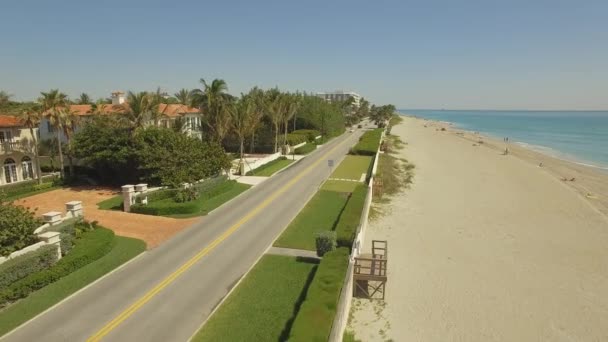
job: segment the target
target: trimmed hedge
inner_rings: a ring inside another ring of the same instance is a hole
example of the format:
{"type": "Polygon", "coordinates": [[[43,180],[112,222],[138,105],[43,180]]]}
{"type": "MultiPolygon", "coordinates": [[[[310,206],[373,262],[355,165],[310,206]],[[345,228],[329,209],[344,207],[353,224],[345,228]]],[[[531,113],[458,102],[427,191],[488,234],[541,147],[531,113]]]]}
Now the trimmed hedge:
{"type": "Polygon", "coordinates": [[[309,129],[299,129],[301,130],[296,130],[290,133],[296,135],[301,135],[306,136],[307,141],[311,142],[315,140],[317,136],[321,136],[321,132],[317,130],[309,129]]]}
{"type": "Polygon", "coordinates": [[[361,183],[355,189],[351,195],[344,209],[341,214],[336,226],[337,242],[338,246],[350,248],[352,246],[357,230],[363,210],[367,193],[367,187],[361,183]]]}
{"type": "Polygon", "coordinates": [[[317,146],[315,143],[311,142],[310,142],[305,145],[295,149],[295,154],[307,154],[315,150],[316,150],[317,146]]]}
{"type": "Polygon", "coordinates": [[[54,186],[60,185],[61,179],[57,176],[42,176],[43,183],[39,185],[36,179],[30,180],[17,183],[13,184],[5,185],[0,189],[6,197],[13,197],[41,190],[50,188],[54,186]]]}
{"type": "Polygon", "coordinates": [[[380,142],[383,129],[382,128],[378,128],[373,130],[365,132],[361,137],[358,143],[351,149],[350,154],[357,155],[367,155],[372,156],[376,154],[380,145],[380,142]]]}
{"type": "Polygon", "coordinates": [[[306,298],[302,304],[296,316],[290,332],[289,341],[304,341],[308,342],[315,341],[324,342],[328,341],[337,307],[344,280],[348,267],[350,250],[347,248],[339,248],[324,255],[319,265],[309,288],[306,294],[306,298]]]}
{"type": "MultiPolygon", "coordinates": [[[[225,177],[219,177],[208,181],[209,183],[205,182],[195,185],[200,195],[198,199],[188,202],[177,203],[174,199],[177,190],[173,189],[156,191],[159,192],[164,192],[164,194],[159,194],[155,197],[148,196],[148,205],[136,204],[131,207],[131,212],[143,214],[161,216],[194,214],[200,212],[201,208],[202,202],[228,191],[234,187],[237,182],[233,180],[228,182],[225,177]]],[[[152,192],[151,195],[157,192],[152,192]]]]}
{"type": "Polygon", "coordinates": [[[304,142],[307,142],[308,140],[307,136],[306,135],[290,133],[288,134],[287,135],[287,144],[291,146],[294,146],[304,142]]]}
{"type": "Polygon", "coordinates": [[[116,242],[112,231],[104,228],[99,228],[89,232],[84,233],[82,237],[74,247],[70,254],[66,256],[49,268],[29,275],[13,283],[6,288],[0,291],[0,308],[11,302],[26,297],[31,293],[48,285],[84,266],[100,258],[109,252],[114,246],[116,242]]]}
{"type": "Polygon", "coordinates": [[[35,251],[27,253],[9,260],[0,265],[0,290],[4,289],[11,284],[33,273],[41,271],[53,265],[58,259],[57,247],[54,245],[48,245],[40,248],[35,251]]]}

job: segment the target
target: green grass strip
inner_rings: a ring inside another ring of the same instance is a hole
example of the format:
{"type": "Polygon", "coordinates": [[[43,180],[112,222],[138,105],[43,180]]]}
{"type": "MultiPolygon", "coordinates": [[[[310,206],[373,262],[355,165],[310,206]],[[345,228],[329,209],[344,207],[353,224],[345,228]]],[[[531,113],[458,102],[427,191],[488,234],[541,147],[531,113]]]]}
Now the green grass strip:
{"type": "Polygon", "coordinates": [[[168,217],[177,218],[188,218],[206,215],[213,210],[219,207],[223,204],[234,198],[251,187],[251,185],[247,184],[238,183],[234,182],[236,183],[228,190],[210,198],[205,198],[204,196],[194,201],[201,201],[197,203],[199,211],[188,214],[179,214],[167,215],[168,217]]]}
{"type": "Polygon", "coordinates": [[[0,312],[0,336],[1,336],[44,311],[80,289],[91,283],[134,257],[142,252],[146,249],[145,243],[140,240],[129,238],[116,236],[116,244],[113,249],[104,256],[97,260],[77,270],[55,282],[31,294],[27,297],[6,308],[0,312]]]}
{"type": "Polygon", "coordinates": [[[317,192],[293,221],[275,242],[274,246],[280,247],[311,250],[316,250],[315,241],[315,235],[319,232],[333,230],[344,207],[348,199],[347,194],[336,192],[322,190],[317,192]]]}
{"type": "Polygon", "coordinates": [[[287,159],[277,159],[272,161],[257,168],[247,173],[248,176],[260,176],[269,177],[287,166],[293,162],[293,160],[287,159]]]}
{"type": "Polygon", "coordinates": [[[334,171],[329,178],[348,179],[357,181],[361,179],[362,174],[367,174],[370,165],[373,160],[373,158],[369,156],[362,156],[348,155],[340,164],[334,171]]]}
{"type": "Polygon", "coordinates": [[[254,267],[246,277],[209,320],[193,339],[193,341],[285,341],[288,335],[294,318],[306,294],[307,289],[314,275],[317,265],[313,263],[301,261],[293,257],[270,255],[265,255],[254,267]]]}
{"type": "Polygon", "coordinates": [[[107,210],[115,210],[122,211],[123,209],[123,199],[122,195],[118,195],[97,203],[98,209],[107,210]]]}
{"type": "Polygon", "coordinates": [[[353,192],[357,186],[364,183],[352,181],[329,180],[323,184],[321,188],[322,190],[338,192],[349,193],[353,192]]]}

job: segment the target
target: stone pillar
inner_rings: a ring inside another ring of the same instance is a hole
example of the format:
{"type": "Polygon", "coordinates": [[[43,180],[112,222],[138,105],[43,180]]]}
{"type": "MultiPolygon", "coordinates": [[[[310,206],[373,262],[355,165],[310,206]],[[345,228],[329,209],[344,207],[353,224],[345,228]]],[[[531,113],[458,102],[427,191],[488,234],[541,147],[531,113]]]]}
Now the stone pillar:
{"type": "MultiPolygon", "coordinates": [[[[142,195],[148,190],[147,185],[146,183],[141,183],[136,185],[135,186],[135,192],[134,201],[136,201],[136,197],[140,195],[142,195]]],[[[139,203],[146,204],[147,204],[147,195],[145,196],[141,196],[141,202],[139,203]]]]}
{"type": "Polygon", "coordinates": [[[124,212],[130,212],[131,205],[133,204],[134,198],[134,186],[132,185],[123,185],[122,188],[123,202],[124,212]]]}
{"type": "Polygon", "coordinates": [[[43,219],[45,223],[47,223],[52,226],[56,225],[62,222],[62,213],[54,211],[50,212],[48,212],[44,214],[43,215],[43,219]]]}
{"type": "Polygon", "coordinates": [[[83,215],[83,211],[82,202],[80,201],[70,201],[65,204],[66,206],[66,212],[67,214],[72,216],[73,217],[82,217],[83,215]]]}
{"type": "Polygon", "coordinates": [[[61,251],[60,238],[60,233],[58,232],[49,231],[38,235],[41,241],[45,242],[46,244],[55,245],[56,245],[58,254],[58,259],[61,259],[62,255],[61,251]]]}

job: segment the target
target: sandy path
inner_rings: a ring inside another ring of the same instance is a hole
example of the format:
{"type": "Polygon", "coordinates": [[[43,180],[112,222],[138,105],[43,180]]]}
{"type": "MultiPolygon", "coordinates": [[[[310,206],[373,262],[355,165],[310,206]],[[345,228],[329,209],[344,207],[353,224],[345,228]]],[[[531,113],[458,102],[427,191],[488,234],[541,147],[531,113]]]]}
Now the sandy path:
{"type": "Polygon", "coordinates": [[[103,188],[66,188],[52,191],[17,200],[16,203],[35,210],[38,216],[50,211],[57,211],[65,213],[65,203],[74,200],[82,201],[85,219],[92,221],[97,221],[103,226],[113,230],[118,235],[140,239],[146,242],[148,249],[153,248],[192,224],[199,219],[178,219],[120,212],[119,211],[101,210],[97,209],[97,203],[116,195],[117,193],[111,190],[103,188]]]}
{"type": "Polygon", "coordinates": [[[543,168],[512,155],[504,156],[493,148],[477,146],[453,133],[437,131],[432,127],[424,128],[424,122],[410,118],[392,130],[409,144],[400,154],[416,165],[414,184],[388,206],[389,213],[372,223],[367,234],[365,247],[369,248],[371,239],[387,239],[389,243],[389,261],[386,306],[364,300],[354,300],[355,314],[351,325],[363,342],[390,339],[398,341],[608,341],[608,221],[589,201],[543,168]]]}

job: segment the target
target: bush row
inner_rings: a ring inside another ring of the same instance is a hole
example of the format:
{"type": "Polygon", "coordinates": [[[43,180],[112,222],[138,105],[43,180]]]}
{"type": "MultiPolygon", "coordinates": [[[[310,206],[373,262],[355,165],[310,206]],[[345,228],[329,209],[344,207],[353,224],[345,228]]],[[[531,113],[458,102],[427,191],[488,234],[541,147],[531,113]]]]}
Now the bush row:
{"type": "Polygon", "coordinates": [[[36,179],[20,182],[15,184],[11,184],[3,186],[1,190],[5,196],[10,197],[17,196],[40,190],[49,188],[60,185],[62,180],[57,176],[44,176],[43,179],[43,183],[39,185],[36,179]]]}
{"type": "Polygon", "coordinates": [[[301,135],[306,137],[307,141],[311,142],[315,140],[317,136],[321,136],[321,132],[317,130],[311,129],[299,129],[301,130],[296,130],[291,133],[291,134],[296,135],[301,135]]]}
{"type": "Polygon", "coordinates": [[[6,288],[0,291],[0,307],[4,306],[9,303],[16,300],[27,297],[30,293],[48,285],[107,254],[115,245],[114,233],[109,229],[99,228],[92,231],[85,233],[75,246],[70,254],[66,256],[49,268],[29,275],[13,283],[6,288]]]}
{"type": "Polygon", "coordinates": [[[4,289],[11,284],[31,274],[48,268],[55,263],[58,259],[57,247],[53,245],[48,245],[40,248],[35,251],[19,256],[7,261],[0,265],[0,291],[4,289]]]}
{"type": "Polygon", "coordinates": [[[344,279],[348,268],[350,250],[347,248],[339,248],[324,255],[318,267],[314,277],[306,294],[306,297],[299,310],[292,326],[290,333],[289,341],[315,341],[324,342],[328,340],[331,330],[344,279]]]}
{"type": "Polygon", "coordinates": [[[306,154],[307,154],[317,149],[316,145],[317,146],[314,142],[310,142],[305,145],[295,149],[295,154],[301,154],[299,155],[306,154]]]}
{"type": "Polygon", "coordinates": [[[383,129],[382,128],[378,128],[373,130],[365,132],[361,137],[358,143],[351,149],[350,153],[354,155],[367,155],[371,156],[375,155],[380,145],[380,142],[383,129]]]}
{"type": "Polygon", "coordinates": [[[338,246],[343,247],[351,247],[354,240],[363,210],[367,193],[367,187],[361,183],[355,188],[341,214],[336,226],[337,242],[338,246]]]}
{"type": "Polygon", "coordinates": [[[253,170],[251,170],[246,173],[247,176],[252,176],[258,174],[268,168],[272,167],[277,163],[282,160],[287,160],[287,157],[283,156],[282,156],[272,161],[262,165],[259,167],[253,170]]]}
{"type": "Polygon", "coordinates": [[[306,135],[290,133],[288,134],[287,135],[287,144],[291,146],[294,146],[304,142],[307,142],[308,140],[307,136],[306,135]]]}

